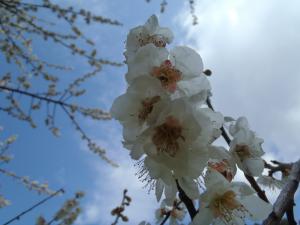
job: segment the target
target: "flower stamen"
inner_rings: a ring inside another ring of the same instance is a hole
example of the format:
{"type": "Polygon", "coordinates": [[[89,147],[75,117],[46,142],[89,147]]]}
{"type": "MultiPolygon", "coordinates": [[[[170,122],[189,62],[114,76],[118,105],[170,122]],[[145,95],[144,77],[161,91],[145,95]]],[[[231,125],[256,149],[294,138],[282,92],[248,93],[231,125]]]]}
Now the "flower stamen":
{"type": "Polygon", "coordinates": [[[157,47],[165,47],[167,43],[166,42],[164,37],[160,35],[150,35],[142,36],[141,32],[137,37],[137,39],[139,43],[140,47],[144,46],[150,43],[154,44],[157,47]]]}
{"type": "Polygon", "coordinates": [[[151,75],[156,78],[159,79],[163,87],[164,88],[171,92],[174,92],[176,89],[177,83],[180,79],[181,81],[181,72],[175,68],[172,64],[170,60],[166,60],[158,67],[154,67],[151,72],[151,75]]]}
{"type": "Polygon", "coordinates": [[[156,127],[155,130],[152,140],[154,144],[157,148],[157,151],[162,153],[163,152],[167,153],[169,156],[174,157],[179,150],[179,142],[178,144],[179,139],[185,140],[185,139],[182,135],[182,128],[178,120],[172,116],[170,116],[166,118],[165,123],[156,127]]]}
{"type": "Polygon", "coordinates": [[[152,112],[154,105],[155,104],[159,101],[160,101],[160,96],[153,96],[155,97],[149,98],[144,99],[141,103],[142,107],[139,112],[138,116],[139,120],[143,122],[147,119],[148,115],[152,112]]]}

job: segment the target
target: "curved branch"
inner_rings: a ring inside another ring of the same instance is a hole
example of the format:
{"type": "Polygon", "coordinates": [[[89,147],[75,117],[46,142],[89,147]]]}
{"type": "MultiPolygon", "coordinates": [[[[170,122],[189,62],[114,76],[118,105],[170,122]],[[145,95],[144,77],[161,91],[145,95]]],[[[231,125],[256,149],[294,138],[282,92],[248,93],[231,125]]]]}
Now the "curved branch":
{"type": "Polygon", "coordinates": [[[281,219],[284,214],[288,210],[290,211],[291,204],[293,204],[293,201],[295,193],[299,185],[300,177],[300,160],[299,160],[293,164],[291,173],[290,174],[287,182],[284,186],[277,199],[273,207],[273,211],[269,216],[263,223],[263,225],[275,225],[279,223],[281,219]]]}

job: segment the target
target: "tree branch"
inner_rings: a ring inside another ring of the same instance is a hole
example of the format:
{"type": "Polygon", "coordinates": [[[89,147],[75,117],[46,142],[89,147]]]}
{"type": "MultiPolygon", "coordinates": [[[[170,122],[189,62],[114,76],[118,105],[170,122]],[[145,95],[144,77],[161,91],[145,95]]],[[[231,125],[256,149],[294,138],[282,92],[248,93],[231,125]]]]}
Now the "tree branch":
{"type": "Polygon", "coordinates": [[[294,205],[294,201],[291,201],[286,212],[286,214],[289,225],[297,225],[297,223],[295,219],[294,214],[293,208],[295,204],[294,205]]]}
{"type": "Polygon", "coordinates": [[[40,205],[44,204],[46,202],[52,198],[56,196],[60,193],[64,193],[65,191],[62,189],[60,189],[51,195],[45,198],[28,209],[22,212],[13,218],[3,224],[3,225],[7,225],[11,223],[16,220],[19,220],[20,218],[21,217],[28,213],[40,205]]]}
{"type": "Polygon", "coordinates": [[[287,210],[289,210],[288,216],[292,215],[290,209],[292,202],[293,204],[294,195],[299,185],[300,177],[300,160],[299,160],[293,164],[291,173],[290,174],[287,181],[273,206],[273,211],[269,216],[263,223],[263,225],[275,225],[279,223],[282,217],[287,210]]]}
{"type": "Polygon", "coordinates": [[[196,210],[192,200],[188,197],[184,191],[180,186],[178,182],[178,180],[176,180],[176,182],[177,188],[179,192],[179,196],[180,200],[184,203],[188,211],[191,218],[192,220],[197,213],[197,210],[196,210]]]}

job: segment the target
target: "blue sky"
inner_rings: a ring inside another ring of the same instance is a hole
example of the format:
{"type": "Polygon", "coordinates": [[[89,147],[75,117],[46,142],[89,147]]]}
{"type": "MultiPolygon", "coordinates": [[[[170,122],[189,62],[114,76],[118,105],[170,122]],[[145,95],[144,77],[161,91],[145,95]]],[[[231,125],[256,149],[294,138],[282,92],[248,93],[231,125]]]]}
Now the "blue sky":
{"type": "MultiPolygon", "coordinates": [[[[221,1],[197,0],[196,9],[199,25],[192,26],[188,5],[180,0],[172,1],[163,15],[159,13],[159,1],[152,0],[149,4],[142,0],[114,1],[104,0],[70,1],[64,3],[86,8],[94,12],[124,22],[123,27],[97,26],[82,27],[89,37],[96,41],[99,54],[113,60],[123,61],[124,42],[129,29],[145,22],[150,15],[157,14],[162,25],[170,27],[175,35],[174,44],[183,44],[195,48],[202,56],[205,68],[211,68],[214,75],[210,78],[213,89],[213,101],[217,109],[227,116],[246,116],[249,120],[250,126],[265,140],[264,149],[266,153],[266,159],[276,159],[286,161],[292,161],[300,157],[298,147],[300,143],[298,132],[300,128],[300,91],[298,87],[300,83],[298,60],[300,58],[299,3],[295,0],[290,1],[288,5],[278,0],[254,1],[237,0],[221,1]]],[[[154,193],[147,191],[134,175],[135,169],[128,155],[128,151],[122,148],[121,126],[115,121],[97,122],[82,118],[80,122],[88,134],[109,151],[107,155],[121,166],[115,170],[91,153],[87,149],[64,114],[60,111],[60,115],[57,119],[63,135],[59,138],[53,137],[43,125],[44,115],[35,114],[39,127],[33,130],[28,125],[15,120],[3,114],[0,115],[0,125],[4,127],[3,137],[12,134],[18,134],[18,140],[11,148],[10,152],[15,156],[14,160],[5,168],[41,181],[47,181],[52,189],[66,188],[65,196],[57,197],[24,217],[14,224],[25,225],[33,224],[36,217],[40,215],[50,218],[61,205],[65,199],[71,197],[76,190],[84,190],[87,194],[82,203],[84,212],[76,224],[89,225],[110,224],[113,220],[109,211],[120,203],[123,189],[128,187],[128,193],[133,199],[132,205],[126,211],[132,225],[144,220],[153,221],[154,211],[159,205],[154,198],[154,193]]],[[[78,100],[86,105],[109,110],[113,99],[124,92],[126,88],[124,76],[127,67],[120,68],[104,67],[101,73],[86,84],[88,97],[78,100]]],[[[25,189],[14,181],[1,175],[0,192],[12,201],[12,205],[0,211],[0,224],[44,197],[25,189]]],[[[61,75],[64,82],[86,71],[86,66],[80,59],[71,57],[65,52],[50,46],[45,48],[43,43],[38,39],[34,51],[53,62],[61,62],[74,65],[74,71],[61,75]]],[[[277,194],[268,192],[272,198],[277,194]]],[[[295,212],[300,211],[297,205],[295,212]]],[[[3,67],[12,70],[14,68],[3,67]]]]}

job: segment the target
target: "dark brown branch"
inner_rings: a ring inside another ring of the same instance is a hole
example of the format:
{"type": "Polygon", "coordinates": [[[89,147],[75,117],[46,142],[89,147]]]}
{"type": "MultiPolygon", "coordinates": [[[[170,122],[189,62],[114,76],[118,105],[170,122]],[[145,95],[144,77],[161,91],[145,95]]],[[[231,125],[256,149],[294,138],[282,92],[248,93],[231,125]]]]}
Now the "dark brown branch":
{"type": "MultiPolygon", "coordinates": [[[[14,93],[16,93],[30,97],[43,101],[47,102],[48,103],[52,103],[55,105],[59,105],[63,107],[67,107],[67,108],[72,110],[74,107],[74,105],[66,103],[66,102],[61,100],[57,100],[37,94],[25,91],[19,89],[6,86],[0,86],[0,90],[5,90],[14,93]]],[[[106,112],[103,112],[103,115],[108,117],[105,118],[107,119],[111,119],[110,114],[106,112]]],[[[83,107],[79,107],[80,109],[84,109],[83,107]]],[[[104,117],[103,118],[104,120],[104,117]]]]}
{"type": "Polygon", "coordinates": [[[266,202],[270,203],[269,202],[269,201],[265,193],[265,191],[260,188],[253,176],[250,176],[245,173],[244,174],[245,178],[247,179],[251,186],[257,193],[257,194],[260,198],[266,202]]]}
{"type": "Polygon", "coordinates": [[[265,165],[264,165],[266,169],[270,170],[269,171],[269,176],[273,176],[273,174],[277,172],[281,172],[283,176],[287,176],[291,170],[293,164],[291,163],[284,163],[273,160],[271,161],[274,165],[275,163],[275,166],[270,164],[265,161],[264,160],[265,165]]]}
{"type": "MultiPolygon", "coordinates": [[[[267,202],[269,202],[265,193],[265,191],[263,191],[257,183],[253,176],[247,175],[245,172],[244,174],[245,178],[247,179],[251,186],[257,193],[258,196],[263,200],[267,202]]],[[[221,128],[222,136],[225,140],[228,145],[230,146],[231,139],[230,138],[223,126],[221,128]]],[[[206,102],[208,106],[211,110],[215,111],[213,107],[209,97],[208,97],[206,101],[206,102]]]]}
{"type": "Polygon", "coordinates": [[[65,102],[53,99],[29,92],[14,88],[13,88],[6,86],[0,86],[0,89],[15,93],[21,94],[27,96],[34,98],[51,103],[56,104],[70,108],[73,106],[70,104],[65,103],[65,102]]]}
{"type": "MultiPolygon", "coordinates": [[[[293,164],[291,173],[290,174],[287,181],[279,195],[273,207],[273,211],[263,223],[263,225],[275,225],[279,223],[281,219],[284,214],[288,210],[291,210],[291,204],[293,203],[294,196],[297,189],[299,185],[300,177],[300,160],[299,160],[293,164]]],[[[291,211],[290,211],[288,216],[291,216],[291,211]]]]}
{"type": "Polygon", "coordinates": [[[197,209],[196,211],[193,201],[188,197],[184,191],[180,186],[178,182],[178,180],[176,180],[176,182],[177,188],[179,192],[179,196],[180,200],[184,203],[188,211],[191,218],[192,220],[197,213],[197,209]]]}
{"type": "Polygon", "coordinates": [[[295,204],[294,205],[294,201],[291,201],[286,212],[286,214],[289,225],[297,225],[297,223],[295,219],[294,214],[293,208],[295,204]]]}

